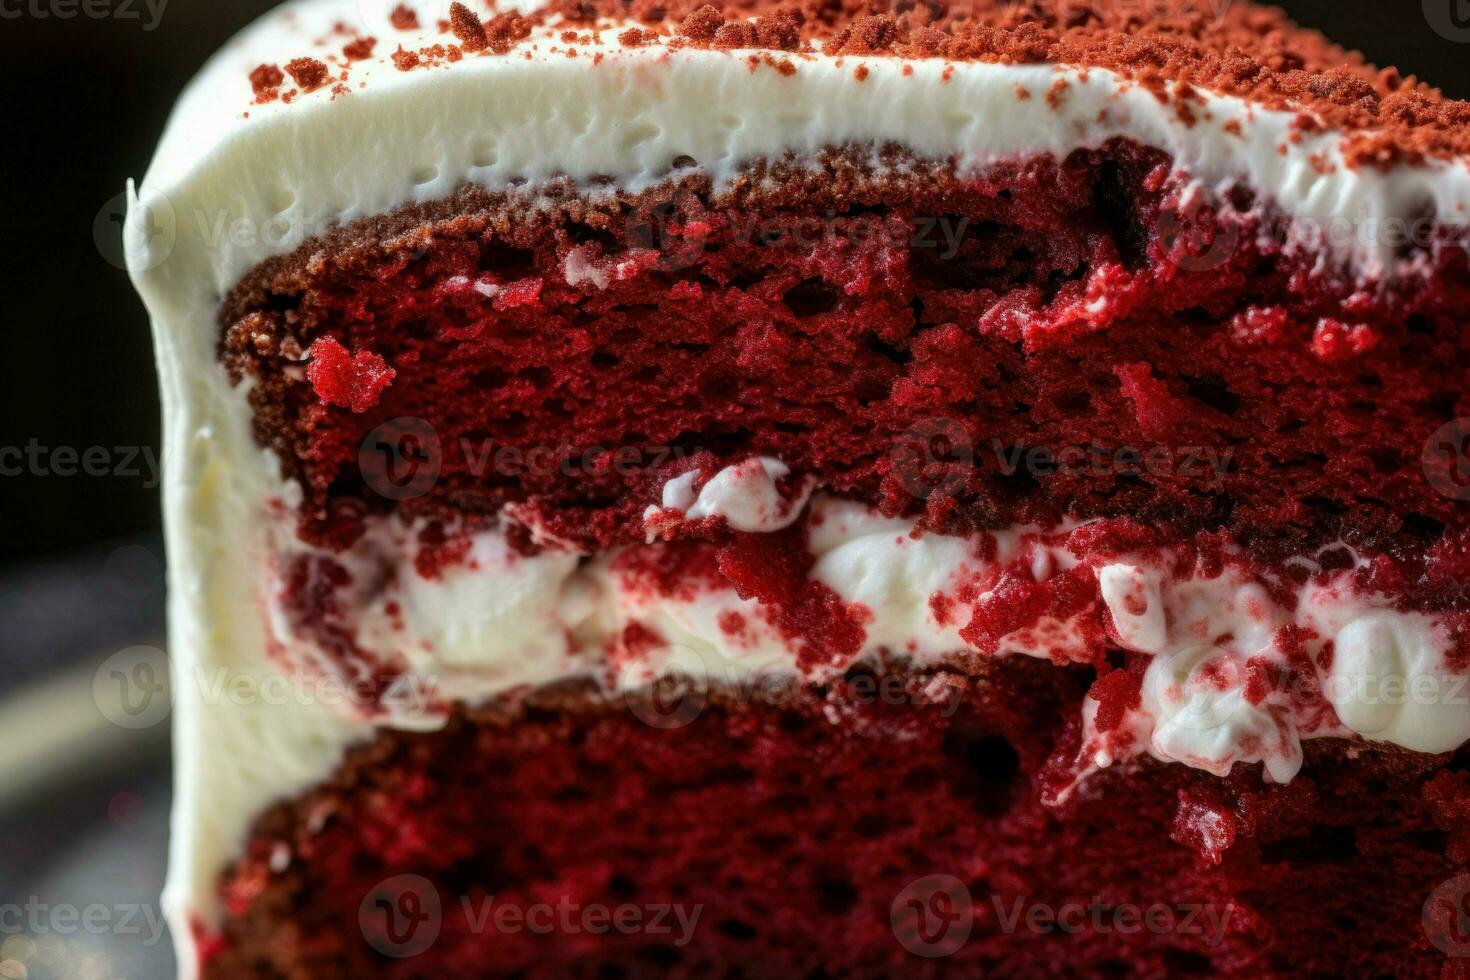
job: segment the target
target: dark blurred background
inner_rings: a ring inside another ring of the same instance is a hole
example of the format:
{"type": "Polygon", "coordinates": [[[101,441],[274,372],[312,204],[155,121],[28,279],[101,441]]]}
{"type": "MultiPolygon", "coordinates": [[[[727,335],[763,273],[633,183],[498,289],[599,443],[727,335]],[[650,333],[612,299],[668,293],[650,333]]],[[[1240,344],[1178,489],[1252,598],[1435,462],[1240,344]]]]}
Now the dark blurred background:
{"type": "MultiPolygon", "coordinates": [[[[86,905],[104,902],[116,918],[130,904],[156,916],[168,799],[165,717],[142,729],[108,713],[102,688],[117,657],[162,661],[163,558],[158,533],[159,412],[147,320],[121,266],[119,233],[125,180],[143,175],[174,98],[214,48],[272,4],[270,0],[0,0],[0,91],[7,93],[6,206],[0,210],[6,349],[0,357],[0,626],[0,913],[28,903],[86,905]],[[84,459],[108,475],[77,473],[84,459]]],[[[1293,0],[1285,5],[1295,17],[1384,63],[1431,80],[1453,95],[1470,98],[1470,0],[1293,0]]],[[[172,972],[167,939],[123,932],[88,937],[45,926],[19,931],[0,921],[0,977],[163,977],[172,972]]],[[[1110,0],[1147,10],[1151,0],[1110,0]]]]}

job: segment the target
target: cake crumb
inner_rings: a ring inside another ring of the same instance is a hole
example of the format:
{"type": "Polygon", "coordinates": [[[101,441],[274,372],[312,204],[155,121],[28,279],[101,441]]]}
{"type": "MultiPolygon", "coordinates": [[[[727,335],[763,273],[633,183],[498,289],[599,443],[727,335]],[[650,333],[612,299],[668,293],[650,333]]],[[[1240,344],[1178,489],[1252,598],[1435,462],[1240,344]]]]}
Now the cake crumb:
{"type": "Polygon", "coordinates": [[[268,101],[277,97],[279,87],[284,81],[285,75],[279,67],[273,64],[261,64],[249,74],[249,80],[258,101],[268,101]]]}
{"type": "Polygon", "coordinates": [[[286,70],[301,89],[306,92],[312,91],[322,86],[328,78],[329,73],[328,66],[324,63],[316,59],[304,57],[291,60],[286,66],[286,70]]]}
{"type": "Polygon", "coordinates": [[[741,22],[732,22],[720,27],[714,37],[713,43],[715,47],[726,49],[749,48],[755,46],[755,32],[752,24],[741,22]]]}
{"type": "Polygon", "coordinates": [[[532,28],[531,22],[516,11],[508,11],[496,15],[484,25],[489,47],[494,53],[501,54],[507,53],[520,41],[530,36],[532,28]]]}
{"type": "Polygon", "coordinates": [[[356,414],[362,414],[376,406],[383,391],[391,385],[396,373],[379,354],[364,350],[351,353],[332,336],[324,336],[314,342],[308,352],[311,359],[306,368],[307,377],[317,396],[324,404],[347,408],[356,414]]]}
{"type": "Polygon", "coordinates": [[[401,3],[393,9],[389,16],[390,24],[399,30],[406,31],[417,29],[419,25],[417,14],[413,9],[401,3]]]}
{"type": "Polygon", "coordinates": [[[409,71],[421,64],[418,52],[406,51],[401,45],[391,56],[396,68],[401,71],[409,71]]]}
{"type": "Polygon", "coordinates": [[[1066,78],[1057,78],[1049,89],[1045,97],[1048,105],[1053,109],[1059,109],[1065,99],[1071,85],[1066,78]]]}
{"type": "Polygon", "coordinates": [[[485,29],[480,20],[471,10],[462,3],[456,2],[450,5],[450,27],[455,36],[460,42],[464,51],[475,52],[483,50],[490,45],[485,29]]]}
{"type": "Polygon", "coordinates": [[[679,33],[696,41],[711,41],[724,23],[723,17],[713,6],[705,5],[696,10],[683,20],[679,27],[679,33]]]}
{"type": "Polygon", "coordinates": [[[344,46],[343,55],[350,61],[365,60],[371,57],[377,42],[376,37],[361,37],[344,46]]]}

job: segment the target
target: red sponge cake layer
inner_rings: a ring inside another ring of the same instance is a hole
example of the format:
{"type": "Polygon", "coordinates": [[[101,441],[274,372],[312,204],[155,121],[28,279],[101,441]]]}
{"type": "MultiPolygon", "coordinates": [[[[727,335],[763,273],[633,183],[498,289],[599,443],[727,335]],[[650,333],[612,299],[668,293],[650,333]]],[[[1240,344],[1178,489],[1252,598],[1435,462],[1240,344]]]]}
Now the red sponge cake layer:
{"type": "Polygon", "coordinates": [[[269,814],[223,890],[233,914],[226,951],[207,964],[206,976],[627,976],[1050,976],[1415,976],[1435,973],[1454,934],[1427,897],[1463,867],[1470,786],[1462,765],[1389,748],[1360,752],[1341,742],[1315,745],[1304,777],[1272,787],[1250,766],[1222,779],[1175,765],[1104,777],[1060,805],[1048,798],[1049,773],[1068,759],[1078,733],[1060,720],[1075,711],[1087,681],[1079,674],[1021,660],[974,677],[857,673],[827,688],[754,703],[699,689],[656,704],[589,704],[575,695],[455,720],[438,735],[391,735],[357,751],[320,789],[269,814]]]}
{"type": "Polygon", "coordinates": [[[1288,253],[1285,226],[1245,190],[1229,201],[1183,205],[1160,153],[1119,142],[1102,150],[1034,160],[971,180],[899,160],[923,176],[878,178],[841,155],[816,168],[757,168],[732,192],[716,195],[697,177],[633,198],[525,202],[479,194],[356,227],[257,271],[227,304],[225,355],[237,377],[252,378],[258,430],[303,484],[302,531],[312,541],[350,542],[362,511],[397,504],[406,514],[485,514],[528,500],[554,536],[598,548],[642,537],[642,509],[666,479],[706,452],[717,468],[762,453],[891,513],[925,513],[930,527],[948,531],[1128,514],[1183,534],[1220,528],[1281,558],[1339,540],[1408,557],[1466,524],[1451,472],[1421,466],[1431,436],[1466,410],[1460,383],[1467,342],[1458,320],[1470,299],[1465,249],[1438,232],[1412,247],[1439,274],[1409,290],[1359,291],[1308,253],[1288,253]],[[435,434],[434,479],[386,502],[360,468],[364,440],[386,421],[421,418],[435,434]]]}

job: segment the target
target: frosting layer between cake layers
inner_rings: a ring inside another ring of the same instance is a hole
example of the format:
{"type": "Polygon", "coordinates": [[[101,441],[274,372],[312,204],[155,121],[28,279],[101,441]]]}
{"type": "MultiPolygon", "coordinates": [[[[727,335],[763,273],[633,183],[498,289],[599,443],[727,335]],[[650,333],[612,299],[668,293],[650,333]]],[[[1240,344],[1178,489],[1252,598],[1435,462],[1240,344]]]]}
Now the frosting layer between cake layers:
{"type": "MultiPolygon", "coordinates": [[[[649,507],[650,542],[591,557],[551,548],[530,556],[516,551],[503,528],[474,532],[457,562],[422,575],[415,527],[385,517],[340,560],[352,579],[341,593],[346,623],[363,651],[422,679],[415,689],[444,701],[482,702],[505,692],[586,676],[613,690],[635,690],[668,673],[734,690],[770,673],[820,682],[887,654],[924,669],[982,655],[1025,655],[1088,664],[1098,642],[1151,657],[1122,739],[1098,737],[1090,753],[1100,766],[1141,751],[1224,775],[1235,762],[1265,762],[1271,779],[1287,781],[1300,765],[1300,737],[1359,735],[1426,752],[1448,752],[1470,737],[1470,675],[1456,665],[1454,618],[1395,609],[1396,597],[1361,591],[1354,581],[1362,559],[1344,562],[1338,545],[1330,558],[1299,557],[1297,581],[1253,567],[1239,552],[1217,561],[1184,559],[1171,548],[1129,552],[1093,544],[1106,522],[1076,522],[1057,528],[1017,527],[967,538],[922,531],[914,519],[884,516],[863,505],[820,494],[783,500],[774,479],[786,469],[772,459],[720,471],[693,494],[694,472],[669,482],[662,506],[649,507]],[[774,534],[800,521],[811,563],[807,578],[831,590],[858,626],[859,640],[835,651],[734,586],[699,550],[673,551],[656,536],[676,533],[677,521],[711,518],[752,534],[774,534]],[[972,628],[975,612],[1026,600],[1013,589],[1070,579],[1082,594],[1011,617],[995,636],[972,628]]],[[[331,663],[312,633],[291,624],[291,587],[279,580],[263,586],[288,662],[331,663]]],[[[435,698],[418,697],[406,718],[387,705],[390,724],[423,723],[435,698]]],[[[281,528],[282,554],[312,550],[289,541],[290,525],[281,528]]]]}

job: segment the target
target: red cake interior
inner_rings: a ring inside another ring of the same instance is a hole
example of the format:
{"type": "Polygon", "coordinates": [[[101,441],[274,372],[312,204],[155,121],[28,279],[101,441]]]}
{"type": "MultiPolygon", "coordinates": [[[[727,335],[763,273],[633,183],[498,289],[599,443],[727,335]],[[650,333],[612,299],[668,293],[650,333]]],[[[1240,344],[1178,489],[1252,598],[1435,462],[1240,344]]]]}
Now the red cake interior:
{"type": "MultiPolygon", "coordinates": [[[[1120,548],[1167,545],[1206,555],[1239,541],[1260,569],[1286,573],[1287,559],[1343,540],[1367,558],[1358,585],[1419,609],[1465,611],[1469,526],[1423,452],[1431,433],[1464,412],[1470,273],[1464,251],[1438,232],[1403,253],[1435,273],[1411,287],[1365,288],[1286,244],[1292,231],[1270,203],[1245,192],[1181,211],[1167,158],[1126,141],[971,178],[892,154],[918,177],[878,178],[851,154],[833,153],[816,170],[766,163],[720,194],[693,172],[647,194],[587,200],[568,189],[548,207],[477,191],[361,224],[256,270],[227,301],[221,354],[237,378],[251,377],[257,432],[307,492],[297,517],[303,538],[331,550],[352,544],[373,512],[425,517],[445,562],[457,560],[449,529],[491,522],[512,504],[518,546],[534,551],[533,533],[595,550],[643,540],[645,511],[671,476],[773,455],[823,488],[950,533],[1107,516],[1092,532],[1120,548]],[[373,432],[432,438],[431,480],[389,495],[362,451],[373,432]]],[[[223,886],[229,912],[209,975],[644,975],[877,976],[970,969],[990,975],[1417,974],[1444,961],[1421,917],[1426,897],[1470,858],[1463,764],[1382,746],[1309,742],[1304,772],[1285,787],[1240,764],[1223,780],[1180,765],[1103,772],[1066,797],[1084,698],[1135,697],[1141,664],[1103,646],[1088,666],[1001,659],[946,678],[953,703],[925,704],[926,677],[911,677],[904,704],[859,703],[846,681],[787,703],[714,697],[694,723],[671,731],[588,695],[463,713],[441,734],[383,733],[322,786],[268,814],[223,886]],[[511,904],[697,904],[706,924],[686,946],[639,934],[500,933],[466,923],[460,896],[511,904]],[[937,961],[916,954],[891,921],[892,905],[917,878],[955,875],[974,904],[970,940],[937,961]],[[999,910],[1093,900],[1101,908],[1211,909],[1231,926],[1215,943],[1196,930],[1006,928],[999,910]],[[362,910],[382,880],[423,875],[444,903],[434,944],[411,958],[389,956],[362,910]]],[[[851,625],[805,577],[810,562],[801,533],[735,534],[714,522],[671,550],[777,611],[790,632],[848,653],[851,625]]],[[[360,660],[335,605],[345,570],[320,554],[291,568],[288,610],[327,652],[360,660]]],[[[981,649],[1036,610],[1068,601],[1064,577],[1004,594],[969,627],[981,649]]]]}
{"type": "Polygon", "coordinates": [[[1465,519],[1419,463],[1428,438],[1467,409],[1461,383],[1468,340],[1458,321],[1470,302],[1466,252],[1431,234],[1409,250],[1439,271],[1414,289],[1369,289],[1313,269],[1318,256],[1283,249],[1286,227],[1248,194],[1181,212],[1161,154],[1120,142],[966,181],[939,167],[903,182],[873,178],[840,155],[816,173],[772,169],[789,182],[781,191],[758,191],[765,169],[718,197],[695,177],[640,197],[595,206],[574,198],[539,214],[485,194],[369,224],[258,270],[229,301],[224,355],[236,373],[254,375],[259,430],[308,489],[301,516],[308,539],[339,544],[354,537],[364,509],[388,507],[360,466],[364,437],[390,419],[424,419],[437,437],[436,482],[397,504],[406,513],[495,514],[506,501],[527,501],[552,535],[597,548],[642,536],[642,513],[663,481],[697,459],[712,470],[755,453],[773,455],[832,489],[951,530],[1126,513],[1179,533],[1223,529],[1261,551],[1285,557],[1336,539],[1412,557],[1465,519]]]}
{"type": "Polygon", "coordinates": [[[1076,721],[1090,671],[1016,658],[984,667],[977,677],[855,673],[826,689],[756,700],[697,690],[650,708],[565,696],[501,715],[458,716],[441,734],[387,734],[352,755],[335,779],[269,814],[223,889],[232,918],[208,976],[847,976],[946,975],[1025,976],[1410,976],[1434,973],[1454,924],[1424,904],[1470,854],[1470,778],[1463,761],[1330,741],[1309,743],[1306,771],[1289,785],[1266,785],[1257,766],[1239,766],[1224,780],[1178,765],[1102,775],[1060,804],[1050,799],[1076,746],[1076,721]],[[646,911],[670,904],[701,911],[692,932],[594,928],[582,910],[632,905],[646,911]],[[572,907],[539,929],[512,917],[485,928],[487,903],[493,908],[572,907]],[[385,916],[378,900],[421,916],[423,934],[385,916]],[[921,923],[900,911],[916,898],[933,918],[921,923]]]}

